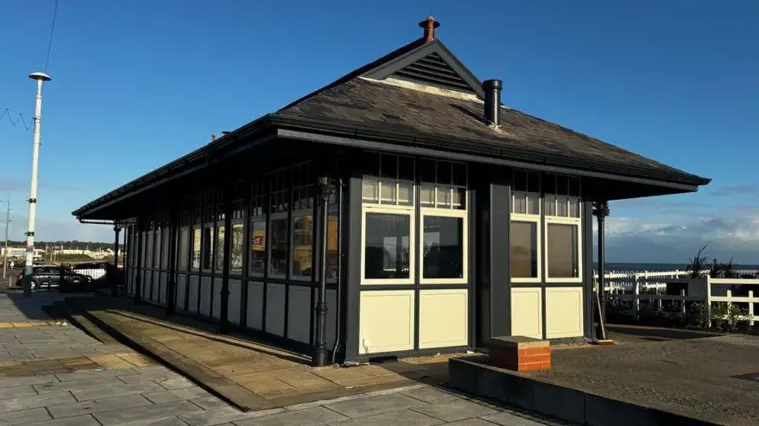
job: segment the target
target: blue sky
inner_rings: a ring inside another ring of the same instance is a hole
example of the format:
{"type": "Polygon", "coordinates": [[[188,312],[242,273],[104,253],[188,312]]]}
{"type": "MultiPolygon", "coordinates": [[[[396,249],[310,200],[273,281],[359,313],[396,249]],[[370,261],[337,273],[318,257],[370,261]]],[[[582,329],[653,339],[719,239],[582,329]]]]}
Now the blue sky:
{"type": "MultiPolygon", "coordinates": [[[[480,79],[502,78],[505,104],[697,174],[714,179],[702,193],[612,203],[609,231],[609,260],[682,262],[702,243],[709,242],[711,255],[759,264],[759,191],[756,119],[759,115],[759,24],[759,2],[750,0],[614,1],[394,1],[372,2],[334,1],[132,0],[122,1],[60,0],[54,41],[48,71],[54,80],[44,86],[38,239],[112,239],[107,227],[77,225],[69,212],[88,201],[209,141],[210,133],[236,128],[313,90],[421,35],[417,23],[431,13],[442,23],[437,35],[480,79]]],[[[31,120],[35,86],[26,76],[43,68],[54,0],[1,0],[0,39],[4,41],[0,65],[0,111],[9,107],[31,120]]],[[[32,134],[20,125],[13,127],[5,116],[0,123],[0,194],[9,193],[15,205],[11,236],[20,239],[25,228],[32,134]]]]}

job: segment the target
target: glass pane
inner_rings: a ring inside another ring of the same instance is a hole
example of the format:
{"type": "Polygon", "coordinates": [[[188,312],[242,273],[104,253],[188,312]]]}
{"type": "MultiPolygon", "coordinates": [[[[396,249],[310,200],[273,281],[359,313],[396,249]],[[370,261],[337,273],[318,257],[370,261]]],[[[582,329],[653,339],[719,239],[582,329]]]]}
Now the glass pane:
{"type": "Polygon", "coordinates": [[[466,189],[462,187],[453,187],[453,197],[452,202],[453,208],[458,209],[466,209],[466,189]]]}
{"type": "Polygon", "coordinates": [[[576,197],[577,197],[581,196],[580,189],[580,178],[576,177],[570,177],[569,195],[576,197]]]}
{"type": "Polygon", "coordinates": [[[466,164],[458,163],[452,163],[453,170],[452,177],[452,184],[460,186],[467,186],[467,175],[466,177],[467,168],[466,164]]]}
{"type": "Polygon", "coordinates": [[[215,268],[217,272],[223,271],[224,267],[224,254],[225,234],[226,230],[224,225],[220,224],[218,228],[218,235],[216,247],[216,268],[215,268]]]}
{"type": "Polygon", "coordinates": [[[265,253],[266,225],[265,221],[252,222],[251,241],[251,258],[250,260],[251,264],[250,269],[252,274],[257,275],[263,275],[265,270],[265,253]]]}
{"type": "Polygon", "coordinates": [[[213,255],[213,245],[214,231],[212,227],[205,227],[203,230],[203,262],[202,269],[211,269],[213,264],[212,265],[213,255]]]}
{"type": "Polygon", "coordinates": [[[558,196],[556,197],[557,203],[557,216],[566,217],[568,216],[568,200],[566,196],[558,196]]]}
{"type": "Polygon", "coordinates": [[[548,276],[551,278],[575,278],[579,276],[578,259],[578,229],[576,225],[558,224],[553,224],[549,223],[547,227],[547,244],[548,276]]]}
{"type": "Polygon", "coordinates": [[[451,203],[451,187],[446,185],[439,185],[437,188],[437,207],[450,207],[451,203]]]}
{"type": "Polygon", "coordinates": [[[201,250],[201,229],[196,227],[193,231],[192,261],[191,263],[192,269],[196,270],[200,268],[201,250]]]}
{"type": "Polygon", "coordinates": [[[529,192],[540,193],[540,174],[536,172],[526,172],[527,180],[527,184],[526,191],[529,192]]]}
{"type": "Polygon", "coordinates": [[[388,181],[393,181],[397,179],[398,173],[398,157],[391,155],[381,155],[381,167],[380,171],[381,175],[381,179],[388,181]]]}
{"type": "Polygon", "coordinates": [[[539,213],[539,193],[526,193],[527,214],[531,214],[538,215],[539,213]]]}
{"type": "Polygon", "coordinates": [[[243,223],[236,223],[232,225],[232,236],[230,254],[230,268],[232,273],[239,273],[242,271],[244,250],[244,228],[243,223]]]}
{"type": "Polygon", "coordinates": [[[179,241],[178,260],[178,269],[181,271],[186,271],[188,264],[188,257],[190,229],[186,228],[182,228],[180,231],[179,241]]]}
{"type": "Polygon", "coordinates": [[[306,216],[293,217],[293,248],[292,271],[292,276],[305,277],[310,277],[312,269],[313,237],[313,215],[304,215],[306,216]]]}
{"type": "Polygon", "coordinates": [[[362,157],[361,163],[365,171],[365,174],[373,176],[379,176],[379,154],[375,153],[368,152],[364,152],[362,157]]]}
{"type": "Polygon", "coordinates": [[[432,185],[422,185],[420,191],[420,202],[422,206],[434,206],[434,199],[435,187],[432,185]]]}
{"type": "Polygon", "coordinates": [[[556,175],[545,174],[547,175],[543,175],[543,192],[546,194],[556,194],[556,175]]]}
{"type": "Polygon", "coordinates": [[[463,278],[463,219],[451,217],[425,216],[424,220],[423,241],[423,278],[463,278]]]}
{"type": "Polygon", "coordinates": [[[570,198],[569,201],[569,216],[572,217],[578,218],[580,217],[579,208],[579,199],[575,198],[570,198]]]}
{"type": "Polygon", "coordinates": [[[538,278],[538,273],[537,233],[537,223],[531,222],[526,222],[512,221],[510,224],[510,263],[511,277],[516,278],[538,278]]]}
{"type": "Polygon", "coordinates": [[[286,273],[288,250],[288,223],[287,218],[271,219],[271,249],[270,275],[279,276],[284,276],[286,273]]]}
{"type": "Polygon", "coordinates": [[[154,231],[147,231],[147,251],[145,255],[145,261],[143,264],[148,268],[152,266],[153,259],[154,237],[154,231]]]}
{"type": "Polygon", "coordinates": [[[436,165],[434,160],[420,160],[421,168],[421,178],[422,182],[432,183],[436,183],[436,171],[435,169],[436,165]]]}
{"type": "Polygon", "coordinates": [[[413,182],[406,182],[402,181],[398,183],[398,203],[401,205],[412,205],[413,199],[413,182]]]}
{"type": "Polygon", "coordinates": [[[452,167],[451,163],[443,161],[437,161],[437,183],[449,185],[452,183],[452,174],[451,167],[452,167]]]}
{"type": "Polygon", "coordinates": [[[414,158],[410,157],[400,156],[399,159],[398,171],[399,173],[399,179],[404,180],[413,181],[415,180],[414,169],[414,158]]]}
{"type": "Polygon", "coordinates": [[[545,214],[549,216],[556,216],[556,211],[555,196],[549,195],[548,194],[545,198],[544,203],[545,214]]]}
{"type": "Polygon", "coordinates": [[[410,278],[410,215],[367,213],[365,228],[365,267],[364,276],[368,279],[397,278],[410,278]]]}
{"type": "Polygon", "coordinates": [[[362,198],[364,202],[377,202],[378,200],[379,183],[377,179],[369,176],[364,176],[362,182],[362,198]]]}
{"type": "Polygon", "coordinates": [[[336,210],[329,213],[328,219],[327,242],[327,275],[328,281],[333,282],[337,281],[338,269],[338,214],[336,210]]]}
{"type": "Polygon", "coordinates": [[[162,238],[162,230],[158,228],[155,232],[155,239],[153,257],[154,257],[153,264],[154,268],[160,268],[161,266],[160,262],[161,258],[162,238]]]}
{"type": "Polygon", "coordinates": [[[527,214],[526,195],[524,192],[515,192],[513,198],[513,202],[514,204],[512,210],[513,213],[522,214],[527,214]]]}
{"type": "Polygon", "coordinates": [[[383,180],[381,183],[381,202],[388,204],[395,204],[396,200],[396,180],[383,180]]]}
{"type": "Polygon", "coordinates": [[[527,190],[527,173],[522,171],[514,171],[513,176],[512,188],[514,191],[518,191],[522,192],[527,190]]]}

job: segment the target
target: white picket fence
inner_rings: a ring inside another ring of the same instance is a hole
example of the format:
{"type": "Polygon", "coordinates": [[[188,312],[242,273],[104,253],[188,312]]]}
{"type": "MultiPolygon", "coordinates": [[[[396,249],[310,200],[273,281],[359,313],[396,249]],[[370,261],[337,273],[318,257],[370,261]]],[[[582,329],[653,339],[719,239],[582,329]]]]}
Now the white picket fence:
{"type": "MultiPolygon", "coordinates": [[[[759,298],[753,295],[759,295],[759,279],[744,279],[712,278],[707,275],[701,278],[689,278],[687,272],[674,271],[660,272],[637,274],[633,276],[626,275],[605,274],[606,280],[605,288],[609,298],[632,302],[632,314],[639,315],[641,301],[656,301],[656,311],[664,312],[663,301],[669,301],[676,302],[679,308],[678,314],[685,315],[687,301],[704,303],[711,320],[711,311],[714,303],[726,303],[728,310],[733,303],[748,303],[748,314],[739,319],[753,325],[759,318],[753,304],[759,303],[759,298]],[[733,296],[732,291],[728,289],[725,296],[717,296],[712,294],[714,285],[748,285],[757,290],[749,290],[747,296],[733,296]],[[681,289],[679,295],[659,294],[669,284],[684,284],[688,289],[681,289]],[[650,294],[641,294],[641,289],[645,290],[654,289],[656,293],[650,294]]],[[[748,273],[753,271],[744,271],[748,273]]]]}

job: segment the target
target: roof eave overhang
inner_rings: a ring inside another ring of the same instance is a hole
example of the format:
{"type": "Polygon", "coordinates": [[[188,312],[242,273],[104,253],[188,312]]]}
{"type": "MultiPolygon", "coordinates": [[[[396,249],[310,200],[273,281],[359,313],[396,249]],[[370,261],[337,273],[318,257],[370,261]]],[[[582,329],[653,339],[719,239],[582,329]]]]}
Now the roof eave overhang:
{"type": "Polygon", "coordinates": [[[558,157],[538,157],[533,153],[515,152],[511,150],[494,150],[490,147],[482,147],[491,152],[472,152],[463,147],[460,151],[444,145],[440,139],[431,139],[421,136],[402,135],[351,127],[336,126],[332,123],[318,122],[279,114],[272,118],[277,124],[277,136],[283,138],[399,153],[412,155],[429,156],[496,165],[546,172],[568,174],[665,188],[672,192],[696,192],[699,186],[708,184],[711,180],[692,175],[655,178],[636,176],[631,169],[621,168],[617,165],[583,164],[575,160],[569,160],[558,157]],[[624,173],[609,171],[613,168],[624,173]],[[526,157],[534,160],[527,162],[526,157]]]}
{"type": "Polygon", "coordinates": [[[248,149],[269,139],[265,137],[255,137],[256,134],[270,128],[272,121],[270,115],[266,115],[227,134],[204,146],[138,178],[106,194],[72,212],[75,217],[81,221],[92,216],[99,211],[134,196],[183,176],[191,174],[206,168],[212,162],[248,149]]]}

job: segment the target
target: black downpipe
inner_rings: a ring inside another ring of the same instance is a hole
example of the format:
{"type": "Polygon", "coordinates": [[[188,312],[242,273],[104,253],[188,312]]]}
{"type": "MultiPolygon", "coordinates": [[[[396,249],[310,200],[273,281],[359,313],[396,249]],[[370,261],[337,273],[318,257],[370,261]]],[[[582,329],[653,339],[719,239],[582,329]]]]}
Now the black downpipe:
{"type": "Polygon", "coordinates": [[[501,97],[502,81],[497,79],[491,79],[483,82],[482,87],[485,95],[484,104],[484,119],[487,125],[500,126],[500,113],[501,97]]]}
{"type": "Polygon", "coordinates": [[[336,310],[335,339],[332,352],[332,364],[335,363],[337,352],[341,349],[340,345],[341,337],[341,296],[342,292],[341,287],[343,282],[342,275],[342,257],[343,253],[342,246],[343,243],[342,238],[343,210],[343,180],[341,177],[338,181],[338,216],[337,243],[338,243],[337,264],[336,310]]]}

